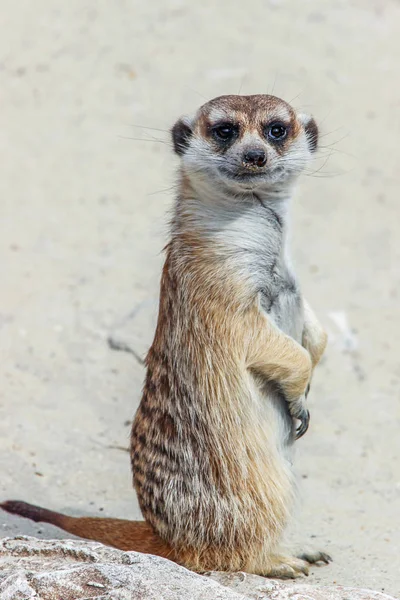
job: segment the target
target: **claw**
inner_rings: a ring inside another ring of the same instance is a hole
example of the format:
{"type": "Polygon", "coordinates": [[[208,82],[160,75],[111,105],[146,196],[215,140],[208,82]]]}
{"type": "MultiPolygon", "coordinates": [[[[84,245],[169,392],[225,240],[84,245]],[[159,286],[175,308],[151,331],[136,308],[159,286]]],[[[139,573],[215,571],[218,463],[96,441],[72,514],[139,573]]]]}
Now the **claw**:
{"type": "Polygon", "coordinates": [[[305,552],[297,556],[299,558],[306,561],[311,564],[316,564],[314,563],[322,562],[326,564],[328,564],[333,561],[332,560],[331,556],[324,552],[318,551],[313,551],[309,552],[305,552]]]}
{"type": "Polygon", "coordinates": [[[326,563],[324,564],[329,564],[333,560],[331,556],[326,553],[322,552],[320,552],[319,562],[320,561],[326,563]]]}
{"type": "Polygon", "coordinates": [[[308,410],[306,409],[305,409],[300,416],[296,417],[300,420],[300,426],[297,428],[296,433],[296,440],[300,439],[306,432],[308,430],[310,418],[310,414],[308,410]]]}

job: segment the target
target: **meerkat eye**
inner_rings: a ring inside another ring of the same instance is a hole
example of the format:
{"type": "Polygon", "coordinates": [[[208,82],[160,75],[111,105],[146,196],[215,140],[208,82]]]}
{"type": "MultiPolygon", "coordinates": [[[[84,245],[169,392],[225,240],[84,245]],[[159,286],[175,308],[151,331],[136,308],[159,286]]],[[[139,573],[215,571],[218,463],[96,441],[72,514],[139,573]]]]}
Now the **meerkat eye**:
{"type": "Polygon", "coordinates": [[[281,140],[285,138],[287,134],[287,127],[281,123],[273,123],[268,126],[267,125],[266,131],[267,137],[268,137],[273,140],[281,140]]]}
{"type": "Polygon", "coordinates": [[[230,141],[237,136],[238,132],[238,127],[231,123],[222,123],[212,128],[212,133],[215,139],[219,141],[230,141]]]}

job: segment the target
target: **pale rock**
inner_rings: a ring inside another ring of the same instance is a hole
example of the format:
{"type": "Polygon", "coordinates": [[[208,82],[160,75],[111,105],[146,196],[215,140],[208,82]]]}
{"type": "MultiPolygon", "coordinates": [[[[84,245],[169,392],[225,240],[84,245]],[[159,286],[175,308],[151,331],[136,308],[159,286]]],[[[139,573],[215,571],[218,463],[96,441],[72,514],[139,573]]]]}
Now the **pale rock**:
{"type": "Polygon", "coordinates": [[[74,600],[85,599],[110,600],[279,600],[391,600],[388,595],[370,591],[339,587],[317,587],[295,582],[283,582],[241,573],[230,574],[216,573],[200,576],[167,560],[157,557],[134,552],[123,552],[98,543],[82,541],[39,540],[35,538],[22,536],[14,538],[6,538],[0,541],[0,600],[74,600]]]}

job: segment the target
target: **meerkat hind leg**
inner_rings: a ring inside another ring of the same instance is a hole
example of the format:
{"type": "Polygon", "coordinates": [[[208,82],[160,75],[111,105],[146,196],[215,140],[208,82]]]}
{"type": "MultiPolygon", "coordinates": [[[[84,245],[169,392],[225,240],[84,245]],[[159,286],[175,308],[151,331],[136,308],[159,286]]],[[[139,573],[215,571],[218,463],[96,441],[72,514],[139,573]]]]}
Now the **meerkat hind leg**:
{"type": "Polygon", "coordinates": [[[261,569],[259,573],[260,575],[273,578],[288,579],[294,579],[305,575],[308,576],[309,572],[309,564],[307,561],[297,557],[282,555],[275,555],[270,558],[268,569],[261,569]]]}
{"type": "Polygon", "coordinates": [[[292,579],[309,575],[309,566],[321,562],[327,564],[333,560],[327,553],[319,551],[307,551],[297,556],[277,555],[272,556],[268,569],[260,569],[259,574],[267,577],[285,579],[292,579]]]}

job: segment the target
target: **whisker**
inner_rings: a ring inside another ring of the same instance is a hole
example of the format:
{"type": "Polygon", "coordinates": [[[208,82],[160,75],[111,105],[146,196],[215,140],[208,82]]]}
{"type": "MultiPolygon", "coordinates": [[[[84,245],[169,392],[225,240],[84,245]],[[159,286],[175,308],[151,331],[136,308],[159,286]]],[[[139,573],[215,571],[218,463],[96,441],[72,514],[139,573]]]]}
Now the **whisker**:
{"type": "Polygon", "coordinates": [[[127,136],[118,135],[119,138],[121,139],[139,141],[143,142],[160,143],[169,145],[168,144],[170,143],[163,140],[161,140],[154,138],[155,139],[138,138],[127,136]]]}
{"type": "Polygon", "coordinates": [[[321,171],[327,163],[330,158],[331,158],[332,154],[332,152],[331,151],[321,166],[312,173],[310,174],[312,175],[317,173],[321,171]]]}
{"type": "Polygon", "coordinates": [[[325,146],[321,146],[319,149],[319,152],[324,151],[330,148],[330,152],[334,152],[338,154],[341,154],[347,156],[351,158],[356,158],[355,155],[352,154],[345,151],[341,150],[337,148],[332,147],[329,145],[325,146]]]}
{"type": "Polygon", "coordinates": [[[330,116],[331,114],[333,109],[331,108],[321,120],[319,120],[319,125],[320,125],[325,122],[329,115],[330,116]]]}
{"type": "Polygon", "coordinates": [[[148,129],[150,130],[162,132],[169,133],[169,131],[168,129],[164,129],[152,127],[140,125],[132,124],[131,127],[133,127],[143,129],[148,129]]]}
{"type": "Polygon", "coordinates": [[[322,147],[328,148],[326,147],[336,146],[334,145],[338,144],[345,139],[349,137],[349,134],[346,134],[340,138],[339,139],[334,141],[330,144],[328,144],[322,147]]]}
{"type": "Polygon", "coordinates": [[[342,172],[322,173],[305,173],[303,174],[307,177],[320,178],[332,178],[345,175],[352,171],[342,171],[342,172]]]}
{"type": "Polygon", "coordinates": [[[179,189],[180,186],[178,185],[174,185],[170,187],[145,194],[147,195],[145,196],[152,196],[173,191],[179,189]]]}
{"type": "Polygon", "coordinates": [[[293,104],[291,103],[304,93],[304,90],[303,90],[301,91],[293,98],[289,101],[288,100],[288,104],[293,104]]]}
{"type": "Polygon", "coordinates": [[[242,77],[238,92],[237,91],[237,95],[240,95],[241,93],[241,92],[244,82],[246,75],[242,75],[244,76],[242,77]]]}
{"type": "Polygon", "coordinates": [[[270,90],[269,94],[272,95],[274,94],[275,86],[277,81],[278,73],[279,72],[275,71],[274,79],[271,91],[270,90]]]}
{"type": "MultiPolygon", "coordinates": [[[[325,137],[343,129],[343,126],[341,126],[329,132],[327,132],[323,134],[319,135],[319,138],[325,137]]],[[[347,133],[345,137],[347,137],[348,134],[347,133]]]]}
{"type": "Polygon", "coordinates": [[[185,85],[185,87],[202,98],[206,101],[207,101],[207,98],[199,92],[190,87],[191,86],[185,85]]]}

